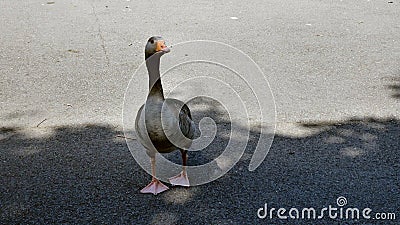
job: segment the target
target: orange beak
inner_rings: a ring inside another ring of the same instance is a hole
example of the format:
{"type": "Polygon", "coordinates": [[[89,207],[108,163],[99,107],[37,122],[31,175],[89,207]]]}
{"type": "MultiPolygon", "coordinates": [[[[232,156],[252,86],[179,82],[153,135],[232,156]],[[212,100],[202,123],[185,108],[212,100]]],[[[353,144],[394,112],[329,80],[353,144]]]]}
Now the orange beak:
{"type": "Polygon", "coordinates": [[[169,52],[169,48],[166,46],[164,41],[157,41],[156,44],[156,51],[158,52],[160,51],[169,52]]]}

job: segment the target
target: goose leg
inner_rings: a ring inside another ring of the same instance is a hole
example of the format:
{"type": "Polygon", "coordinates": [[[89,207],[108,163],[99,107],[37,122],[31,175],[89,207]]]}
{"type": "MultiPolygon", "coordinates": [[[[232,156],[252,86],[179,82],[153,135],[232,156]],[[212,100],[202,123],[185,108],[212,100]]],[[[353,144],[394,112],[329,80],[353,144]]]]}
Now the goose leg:
{"type": "Polygon", "coordinates": [[[181,148],[182,162],[183,166],[182,167],[182,172],[179,174],[173,177],[169,178],[170,183],[173,185],[186,186],[186,187],[190,186],[189,183],[188,177],[186,172],[187,156],[187,150],[182,150],[181,148]]]}
{"type": "Polygon", "coordinates": [[[144,193],[151,193],[155,195],[164,191],[168,190],[169,188],[158,180],[155,176],[156,172],[154,171],[156,171],[155,167],[156,167],[155,161],[155,157],[151,157],[152,176],[152,181],[145,187],[139,192],[144,193]]]}

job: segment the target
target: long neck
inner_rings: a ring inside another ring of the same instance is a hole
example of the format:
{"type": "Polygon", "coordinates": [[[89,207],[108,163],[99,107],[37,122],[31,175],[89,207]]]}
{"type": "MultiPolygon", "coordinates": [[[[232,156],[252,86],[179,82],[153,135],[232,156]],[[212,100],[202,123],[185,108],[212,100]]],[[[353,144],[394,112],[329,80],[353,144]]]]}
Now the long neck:
{"type": "Polygon", "coordinates": [[[160,64],[160,57],[158,56],[152,56],[154,57],[150,57],[146,60],[146,64],[149,76],[149,93],[148,98],[158,98],[164,100],[162,85],[161,81],[159,68],[160,64]]]}

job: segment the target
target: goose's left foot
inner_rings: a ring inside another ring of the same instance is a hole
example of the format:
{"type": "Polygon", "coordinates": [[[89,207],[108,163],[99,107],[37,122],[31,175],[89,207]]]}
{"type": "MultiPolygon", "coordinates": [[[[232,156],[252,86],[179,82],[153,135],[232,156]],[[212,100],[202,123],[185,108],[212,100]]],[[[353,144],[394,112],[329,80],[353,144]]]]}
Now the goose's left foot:
{"type": "Polygon", "coordinates": [[[169,178],[170,183],[173,185],[183,186],[188,187],[190,186],[189,183],[188,177],[186,173],[182,171],[181,173],[173,177],[169,178]]]}

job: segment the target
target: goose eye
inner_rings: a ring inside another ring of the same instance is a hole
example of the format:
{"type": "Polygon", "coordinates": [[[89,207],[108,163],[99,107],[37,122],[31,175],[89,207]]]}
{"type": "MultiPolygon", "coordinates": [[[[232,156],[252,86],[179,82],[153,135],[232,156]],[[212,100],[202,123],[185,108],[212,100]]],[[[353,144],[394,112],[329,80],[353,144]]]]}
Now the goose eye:
{"type": "Polygon", "coordinates": [[[153,44],[154,44],[154,40],[150,40],[150,43],[153,44]]]}

